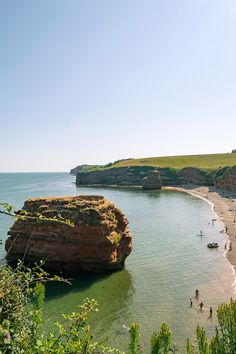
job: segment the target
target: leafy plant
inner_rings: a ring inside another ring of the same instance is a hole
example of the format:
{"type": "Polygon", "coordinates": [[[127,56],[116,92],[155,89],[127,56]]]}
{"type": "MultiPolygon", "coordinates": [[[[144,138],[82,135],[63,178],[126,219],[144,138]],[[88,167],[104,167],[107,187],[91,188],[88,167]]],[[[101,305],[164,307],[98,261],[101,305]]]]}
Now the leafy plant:
{"type": "Polygon", "coordinates": [[[151,354],[167,354],[173,352],[173,346],[171,342],[171,338],[172,334],[168,326],[164,323],[160,326],[160,332],[158,333],[154,333],[151,339],[151,345],[152,349],[151,350],[151,354]]]}
{"type": "Polygon", "coordinates": [[[15,270],[6,265],[0,267],[0,349],[2,353],[24,353],[28,354],[45,353],[82,353],[86,354],[99,353],[119,353],[119,351],[107,347],[101,342],[97,342],[93,340],[93,335],[87,321],[90,312],[97,311],[97,302],[93,299],[86,299],[84,303],[80,306],[78,311],[64,316],[65,324],[58,322],[52,325],[51,329],[47,332],[44,330],[42,312],[45,290],[44,283],[47,281],[67,281],[57,276],[51,277],[37,264],[33,269],[27,268],[20,262],[15,270]]]}
{"type": "Polygon", "coordinates": [[[69,226],[74,227],[74,223],[69,219],[67,219],[63,218],[60,214],[58,214],[54,217],[49,217],[44,215],[40,213],[33,213],[23,209],[16,211],[13,207],[13,206],[7,203],[2,203],[1,201],[0,206],[0,214],[6,215],[11,217],[17,220],[25,221],[27,220],[40,222],[41,221],[48,221],[57,223],[61,223],[69,226]]]}

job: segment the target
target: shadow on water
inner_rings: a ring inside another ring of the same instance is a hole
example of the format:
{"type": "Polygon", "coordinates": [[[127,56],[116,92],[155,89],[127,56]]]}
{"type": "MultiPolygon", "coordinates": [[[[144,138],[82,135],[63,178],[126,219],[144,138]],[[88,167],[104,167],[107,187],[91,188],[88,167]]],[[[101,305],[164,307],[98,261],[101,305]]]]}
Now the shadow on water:
{"type": "Polygon", "coordinates": [[[63,283],[57,282],[48,283],[46,286],[46,300],[45,305],[46,309],[45,314],[46,317],[50,316],[50,322],[54,320],[62,320],[61,315],[63,313],[69,313],[77,310],[78,306],[87,298],[93,298],[99,303],[99,312],[92,316],[91,323],[97,335],[100,337],[104,336],[104,332],[109,330],[116,322],[121,323],[121,318],[130,311],[129,308],[133,301],[134,291],[133,279],[131,273],[126,269],[103,275],[86,274],[82,274],[76,277],[71,281],[71,285],[63,283]]]}
{"type": "MultiPolygon", "coordinates": [[[[80,275],[72,276],[66,273],[61,275],[64,279],[69,281],[71,283],[62,282],[51,282],[46,284],[46,288],[47,300],[55,299],[56,298],[67,294],[73,292],[82,292],[87,290],[95,284],[101,283],[105,283],[109,278],[113,276],[113,273],[111,272],[103,274],[99,274],[84,272],[80,272],[80,275]]],[[[122,269],[114,272],[115,273],[122,272],[122,269]]]]}

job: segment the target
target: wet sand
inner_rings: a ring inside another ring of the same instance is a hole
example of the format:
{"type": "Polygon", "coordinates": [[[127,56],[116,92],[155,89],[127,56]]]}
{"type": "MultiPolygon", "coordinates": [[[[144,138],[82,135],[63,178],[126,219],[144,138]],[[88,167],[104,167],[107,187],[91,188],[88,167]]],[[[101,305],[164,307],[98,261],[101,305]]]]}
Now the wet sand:
{"type": "Polygon", "coordinates": [[[225,231],[229,237],[229,241],[227,245],[227,257],[236,270],[236,193],[229,191],[223,191],[214,187],[186,185],[179,187],[165,187],[162,189],[170,189],[179,191],[189,193],[193,195],[204,199],[210,203],[214,209],[217,215],[224,224],[225,226],[225,231]],[[231,241],[232,248],[233,249],[229,250],[229,245],[231,241]]]}

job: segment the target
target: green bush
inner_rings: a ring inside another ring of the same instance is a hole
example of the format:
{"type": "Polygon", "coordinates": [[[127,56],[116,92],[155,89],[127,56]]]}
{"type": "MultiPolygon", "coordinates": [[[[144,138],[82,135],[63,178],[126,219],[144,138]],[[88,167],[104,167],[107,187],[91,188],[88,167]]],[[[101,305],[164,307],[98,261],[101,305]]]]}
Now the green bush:
{"type": "Polygon", "coordinates": [[[43,283],[46,281],[63,281],[58,277],[50,277],[38,264],[34,269],[25,268],[23,264],[19,263],[15,270],[6,265],[0,267],[0,353],[12,353],[16,354],[24,353],[28,354],[49,353],[57,354],[64,353],[82,353],[86,354],[99,353],[120,353],[119,351],[105,346],[102,342],[97,342],[93,339],[93,335],[87,321],[90,311],[97,311],[97,302],[92,299],[87,299],[79,308],[79,310],[68,315],[63,315],[65,321],[54,323],[48,332],[44,331],[42,312],[45,288],[43,283]]]}

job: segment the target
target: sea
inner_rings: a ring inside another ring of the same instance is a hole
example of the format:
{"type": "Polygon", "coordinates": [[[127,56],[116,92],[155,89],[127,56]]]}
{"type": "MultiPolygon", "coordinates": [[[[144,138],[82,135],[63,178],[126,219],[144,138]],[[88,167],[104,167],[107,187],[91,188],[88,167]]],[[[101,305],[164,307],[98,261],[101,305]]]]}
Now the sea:
{"type": "MultiPolygon", "coordinates": [[[[78,273],[72,280],[70,285],[62,283],[51,283],[47,285],[45,307],[44,312],[46,327],[54,321],[63,320],[62,314],[76,311],[79,305],[87,298],[95,298],[99,304],[99,311],[91,316],[90,322],[97,339],[107,338],[107,344],[124,350],[128,343],[128,334],[126,328],[133,322],[138,323],[141,334],[140,340],[145,352],[148,352],[151,335],[159,330],[161,323],[168,323],[173,333],[173,341],[182,351],[187,337],[194,341],[197,324],[204,326],[207,334],[212,337],[217,322],[216,311],[218,305],[236,297],[235,282],[235,273],[224,252],[224,245],[227,239],[223,232],[224,226],[217,217],[209,203],[192,195],[175,191],[145,191],[133,188],[120,188],[76,187],[75,177],[67,173],[0,173],[0,202],[10,203],[17,209],[21,208],[25,200],[32,197],[60,196],[88,194],[101,195],[113,202],[128,218],[130,231],[133,238],[133,251],[127,259],[124,269],[112,273],[99,275],[78,273]],[[214,241],[219,243],[219,249],[208,249],[207,244],[214,241]],[[213,306],[213,318],[209,316],[209,306],[213,306]],[[200,291],[199,299],[195,298],[195,289],[200,291]],[[201,300],[204,304],[203,311],[198,308],[201,300]],[[190,297],[194,305],[190,308],[190,297]],[[217,222],[211,222],[216,218],[217,222]]],[[[3,263],[5,254],[4,243],[7,237],[7,232],[15,220],[0,214],[0,238],[3,242],[0,246],[0,256],[3,263]]]]}

